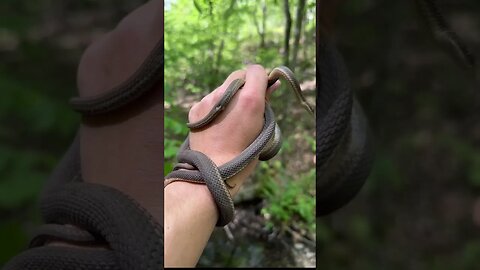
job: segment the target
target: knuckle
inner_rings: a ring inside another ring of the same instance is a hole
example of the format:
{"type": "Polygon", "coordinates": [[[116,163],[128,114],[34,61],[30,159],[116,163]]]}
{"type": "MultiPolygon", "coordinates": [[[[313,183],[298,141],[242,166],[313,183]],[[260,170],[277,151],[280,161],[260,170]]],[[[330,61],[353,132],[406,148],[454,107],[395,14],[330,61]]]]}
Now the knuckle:
{"type": "Polygon", "coordinates": [[[243,78],[246,76],[246,71],[244,70],[238,70],[233,72],[232,72],[222,84],[222,85],[217,88],[217,90],[221,88],[226,88],[234,79],[243,78]]]}
{"type": "Polygon", "coordinates": [[[202,99],[201,102],[200,101],[202,107],[211,107],[215,102],[217,98],[217,93],[215,92],[213,92],[209,94],[202,99]]]}
{"type": "Polygon", "coordinates": [[[245,75],[245,71],[243,70],[237,70],[233,72],[228,76],[231,77],[236,77],[234,78],[243,77],[241,76],[245,75]]]}
{"type": "Polygon", "coordinates": [[[241,108],[247,112],[254,113],[258,113],[262,111],[263,110],[264,102],[260,97],[261,96],[257,95],[251,93],[248,93],[241,95],[239,99],[239,106],[241,106],[241,108]]]}
{"type": "Polygon", "coordinates": [[[252,64],[254,65],[250,65],[249,68],[256,71],[261,71],[265,72],[265,70],[263,66],[259,64],[252,64]]]}
{"type": "Polygon", "coordinates": [[[202,98],[200,101],[195,103],[190,110],[188,116],[189,121],[196,121],[202,117],[211,108],[215,105],[217,99],[215,93],[210,93],[202,98]]]}
{"type": "Polygon", "coordinates": [[[196,117],[198,114],[198,110],[200,103],[198,102],[196,103],[195,103],[189,111],[188,116],[189,121],[195,121],[196,117]]]}

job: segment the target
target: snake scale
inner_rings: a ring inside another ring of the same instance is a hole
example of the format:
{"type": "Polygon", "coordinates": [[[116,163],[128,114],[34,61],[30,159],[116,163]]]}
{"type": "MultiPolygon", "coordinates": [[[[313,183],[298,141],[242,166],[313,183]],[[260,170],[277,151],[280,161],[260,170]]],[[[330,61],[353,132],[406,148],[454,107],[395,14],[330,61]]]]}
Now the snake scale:
{"type": "MultiPolygon", "coordinates": [[[[31,241],[29,248],[12,259],[4,266],[3,270],[32,269],[95,269],[100,270],[163,269],[163,228],[153,220],[150,214],[131,198],[113,188],[84,182],[81,175],[79,138],[78,133],[71,145],[49,178],[40,199],[41,213],[46,224],[39,227],[31,241]],[[76,247],[65,245],[47,245],[52,239],[77,245],[76,247]],[[96,248],[84,248],[93,244],[96,248]]],[[[372,143],[366,118],[348,83],[348,73],[340,55],[328,40],[323,40],[317,44],[317,58],[318,85],[316,114],[317,156],[316,162],[317,174],[317,215],[328,214],[346,204],[361,188],[369,172],[372,159],[372,143]]],[[[131,103],[153,89],[153,85],[159,81],[163,63],[163,39],[157,45],[142,65],[125,83],[106,94],[92,98],[75,98],[71,100],[72,107],[82,114],[92,116],[113,112],[131,103]]],[[[224,181],[239,168],[224,170],[223,166],[217,167],[206,156],[188,150],[188,136],[178,157],[180,162],[173,175],[179,171],[189,171],[190,175],[176,175],[196,181],[206,181],[203,179],[216,179],[218,187],[211,186],[211,190],[222,189],[225,196],[228,188],[224,181]],[[208,171],[208,175],[201,172],[208,171]]],[[[420,11],[427,20],[436,38],[453,52],[469,67],[475,63],[472,55],[459,39],[448,27],[440,13],[434,0],[416,0],[420,11]]],[[[274,122],[273,113],[270,107],[266,106],[264,131],[265,136],[255,148],[248,156],[260,155],[260,159],[268,159],[278,152],[280,131],[274,122]]],[[[228,196],[222,198],[224,207],[217,225],[222,225],[232,219],[233,207],[228,196]]],[[[207,126],[210,119],[202,123],[207,126]]]]}

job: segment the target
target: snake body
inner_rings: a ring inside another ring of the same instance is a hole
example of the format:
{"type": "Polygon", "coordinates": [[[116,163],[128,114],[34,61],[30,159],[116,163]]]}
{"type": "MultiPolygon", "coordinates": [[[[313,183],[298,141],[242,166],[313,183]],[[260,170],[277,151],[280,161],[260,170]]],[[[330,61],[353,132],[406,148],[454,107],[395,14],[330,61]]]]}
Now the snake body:
{"type": "Polygon", "coordinates": [[[71,183],[58,190],[41,203],[41,209],[46,223],[57,224],[62,229],[50,228],[53,230],[40,230],[33,239],[30,245],[30,249],[11,260],[4,269],[150,269],[154,270],[162,267],[163,255],[163,228],[156,223],[151,216],[131,199],[122,193],[106,186],[86,183],[71,183]],[[108,243],[108,248],[84,248],[72,246],[43,246],[48,240],[60,240],[77,245],[84,245],[92,242],[93,238],[98,243],[108,243]],[[74,224],[82,229],[65,229],[65,225],[59,224],[74,224]]]}
{"type": "Polygon", "coordinates": [[[142,64],[134,74],[133,74],[125,81],[118,86],[112,89],[106,93],[91,97],[74,97],[70,100],[70,104],[73,109],[83,115],[99,115],[115,111],[131,103],[145,94],[153,88],[154,84],[158,82],[161,78],[163,66],[163,43],[158,42],[142,64]]]}
{"type": "MultiPolygon", "coordinates": [[[[317,154],[317,216],[329,214],[347,204],[359,191],[367,179],[373,160],[373,144],[367,119],[350,86],[348,72],[344,62],[340,54],[326,36],[319,36],[320,40],[317,45],[317,69],[320,89],[317,95],[317,154]]],[[[449,26],[439,8],[437,0],[414,0],[420,14],[426,21],[436,41],[445,48],[467,69],[472,69],[476,66],[474,56],[465,44],[449,26]]]]}
{"type": "MultiPolygon", "coordinates": [[[[225,164],[218,167],[207,157],[201,153],[190,149],[189,140],[188,136],[180,148],[177,158],[179,163],[170,174],[165,177],[165,186],[176,181],[183,181],[207,185],[216,203],[220,216],[216,226],[224,226],[232,220],[234,211],[232,199],[228,190],[229,185],[226,181],[241,171],[254,159],[258,157],[261,160],[268,160],[274,157],[280,149],[281,143],[281,134],[280,129],[275,120],[274,114],[270,105],[267,101],[265,104],[264,123],[262,130],[255,140],[238,156],[225,164]]],[[[236,93],[244,86],[245,82],[243,79],[237,79],[232,81],[221,98],[212,108],[206,116],[194,123],[187,123],[188,127],[193,130],[207,127],[226,107],[236,93]]],[[[297,99],[304,108],[313,116],[315,113],[313,107],[307,102],[302,93],[298,82],[290,69],[284,66],[280,66],[273,69],[269,74],[267,87],[272,85],[280,78],[285,79],[290,89],[294,92],[297,99]]]]}
{"type": "Polygon", "coordinates": [[[465,69],[474,69],[476,62],[475,57],[470,49],[461,39],[456,32],[452,30],[440,10],[437,0],[414,0],[420,13],[426,22],[435,40],[459,62],[465,69]]]}
{"type": "Polygon", "coordinates": [[[355,196],[363,185],[370,171],[373,151],[371,138],[366,118],[349,84],[348,72],[341,57],[332,44],[326,41],[322,41],[318,48],[319,61],[318,66],[321,91],[317,95],[317,133],[316,140],[317,146],[316,150],[317,162],[316,166],[317,172],[317,215],[326,215],[343,206],[355,196]]]}
{"type": "MultiPolygon", "coordinates": [[[[74,269],[121,270],[163,269],[163,227],[143,208],[133,199],[116,189],[98,184],[88,183],[83,180],[80,163],[80,141],[78,132],[71,145],[52,173],[43,190],[40,199],[41,214],[46,224],[37,229],[30,243],[29,248],[12,259],[4,266],[4,270],[74,269]],[[52,241],[58,241],[72,245],[47,244],[52,241]]],[[[130,104],[148,92],[153,90],[161,77],[163,66],[163,40],[159,40],[142,65],[132,76],[119,86],[102,95],[90,98],[72,98],[71,103],[73,108],[84,115],[95,116],[113,112],[130,104]]]]}

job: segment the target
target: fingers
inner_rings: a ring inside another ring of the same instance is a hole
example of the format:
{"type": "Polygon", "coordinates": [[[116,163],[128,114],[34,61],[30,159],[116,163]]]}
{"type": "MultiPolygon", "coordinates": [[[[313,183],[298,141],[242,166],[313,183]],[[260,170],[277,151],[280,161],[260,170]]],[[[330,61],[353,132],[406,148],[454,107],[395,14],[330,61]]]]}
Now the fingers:
{"type": "Polygon", "coordinates": [[[264,101],[265,97],[267,84],[267,75],[265,70],[262,66],[258,65],[251,65],[247,67],[246,74],[246,82],[243,90],[240,94],[244,97],[256,99],[264,101]]]}
{"type": "Polygon", "coordinates": [[[241,78],[245,78],[246,70],[238,70],[231,73],[223,83],[222,85],[217,88],[209,94],[202,98],[200,102],[195,103],[192,107],[189,112],[189,117],[188,115],[189,122],[194,122],[198,120],[207,115],[216,102],[221,98],[232,81],[241,78]]]}
{"type": "Polygon", "coordinates": [[[265,70],[262,66],[258,65],[251,65],[247,67],[245,78],[246,82],[242,90],[239,94],[239,99],[238,103],[239,109],[246,112],[259,113],[263,113],[266,93],[267,83],[267,74],[265,70]]]}
{"type": "Polygon", "coordinates": [[[218,102],[224,94],[229,85],[235,80],[241,78],[245,78],[246,82],[234,99],[238,99],[238,107],[233,109],[241,111],[245,113],[259,114],[263,114],[265,99],[269,94],[279,87],[280,83],[277,82],[266,90],[268,77],[265,69],[260,65],[250,65],[244,70],[238,70],[231,73],[223,83],[223,84],[207,95],[198,103],[195,104],[191,109],[189,113],[189,121],[192,122],[196,121],[207,115],[216,102],[218,102]]]}
{"type": "Polygon", "coordinates": [[[223,97],[223,95],[228,87],[231,83],[233,81],[236,79],[243,78],[245,78],[246,71],[244,70],[239,70],[232,72],[223,83],[223,84],[216,89],[210,94],[216,98],[214,99],[219,100],[222,95],[223,97]]]}
{"type": "Polygon", "coordinates": [[[224,88],[228,87],[229,84],[234,80],[240,78],[245,78],[246,70],[239,70],[232,72],[227,78],[225,81],[219,88],[224,88]]]}
{"type": "Polygon", "coordinates": [[[266,99],[268,100],[271,94],[278,89],[281,85],[281,81],[279,80],[277,80],[274,84],[269,87],[266,92],[266,99]]]}

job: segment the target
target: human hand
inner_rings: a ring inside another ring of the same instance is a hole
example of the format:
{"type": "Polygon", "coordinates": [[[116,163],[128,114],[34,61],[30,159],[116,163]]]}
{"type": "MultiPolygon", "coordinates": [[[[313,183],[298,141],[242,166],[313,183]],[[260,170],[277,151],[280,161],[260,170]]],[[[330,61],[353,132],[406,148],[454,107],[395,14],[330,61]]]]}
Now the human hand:
{"type": "MultiPolygon", "coordinates": [[[[203,153],[210,157],[218,167],[219,166],[233,159],[252,143],[261,131],[264,121],[265,100],[269,94],[279,87],[280,83],[279,80],[267,90],[267,85],[268,77],[264,68],[259,65],[251,65],[245,70],[239,70],[231,73],[222,85],[213,91],[192,107],[189,113],[189,122],[193,123],[205,117],[212,108],[221,98],[232,81],[239,78],[244,78],[246,82],[242,89],[236,94],[227,107],[213,122],[203,129],[191,131],[190,138],[190,148],[203,153]]],[[[229,185],[235,187],[230,191],[233,196],[244,181],[252,172],[258,160],[256,159],[237,175],[228,181],[229,185]]]]}

